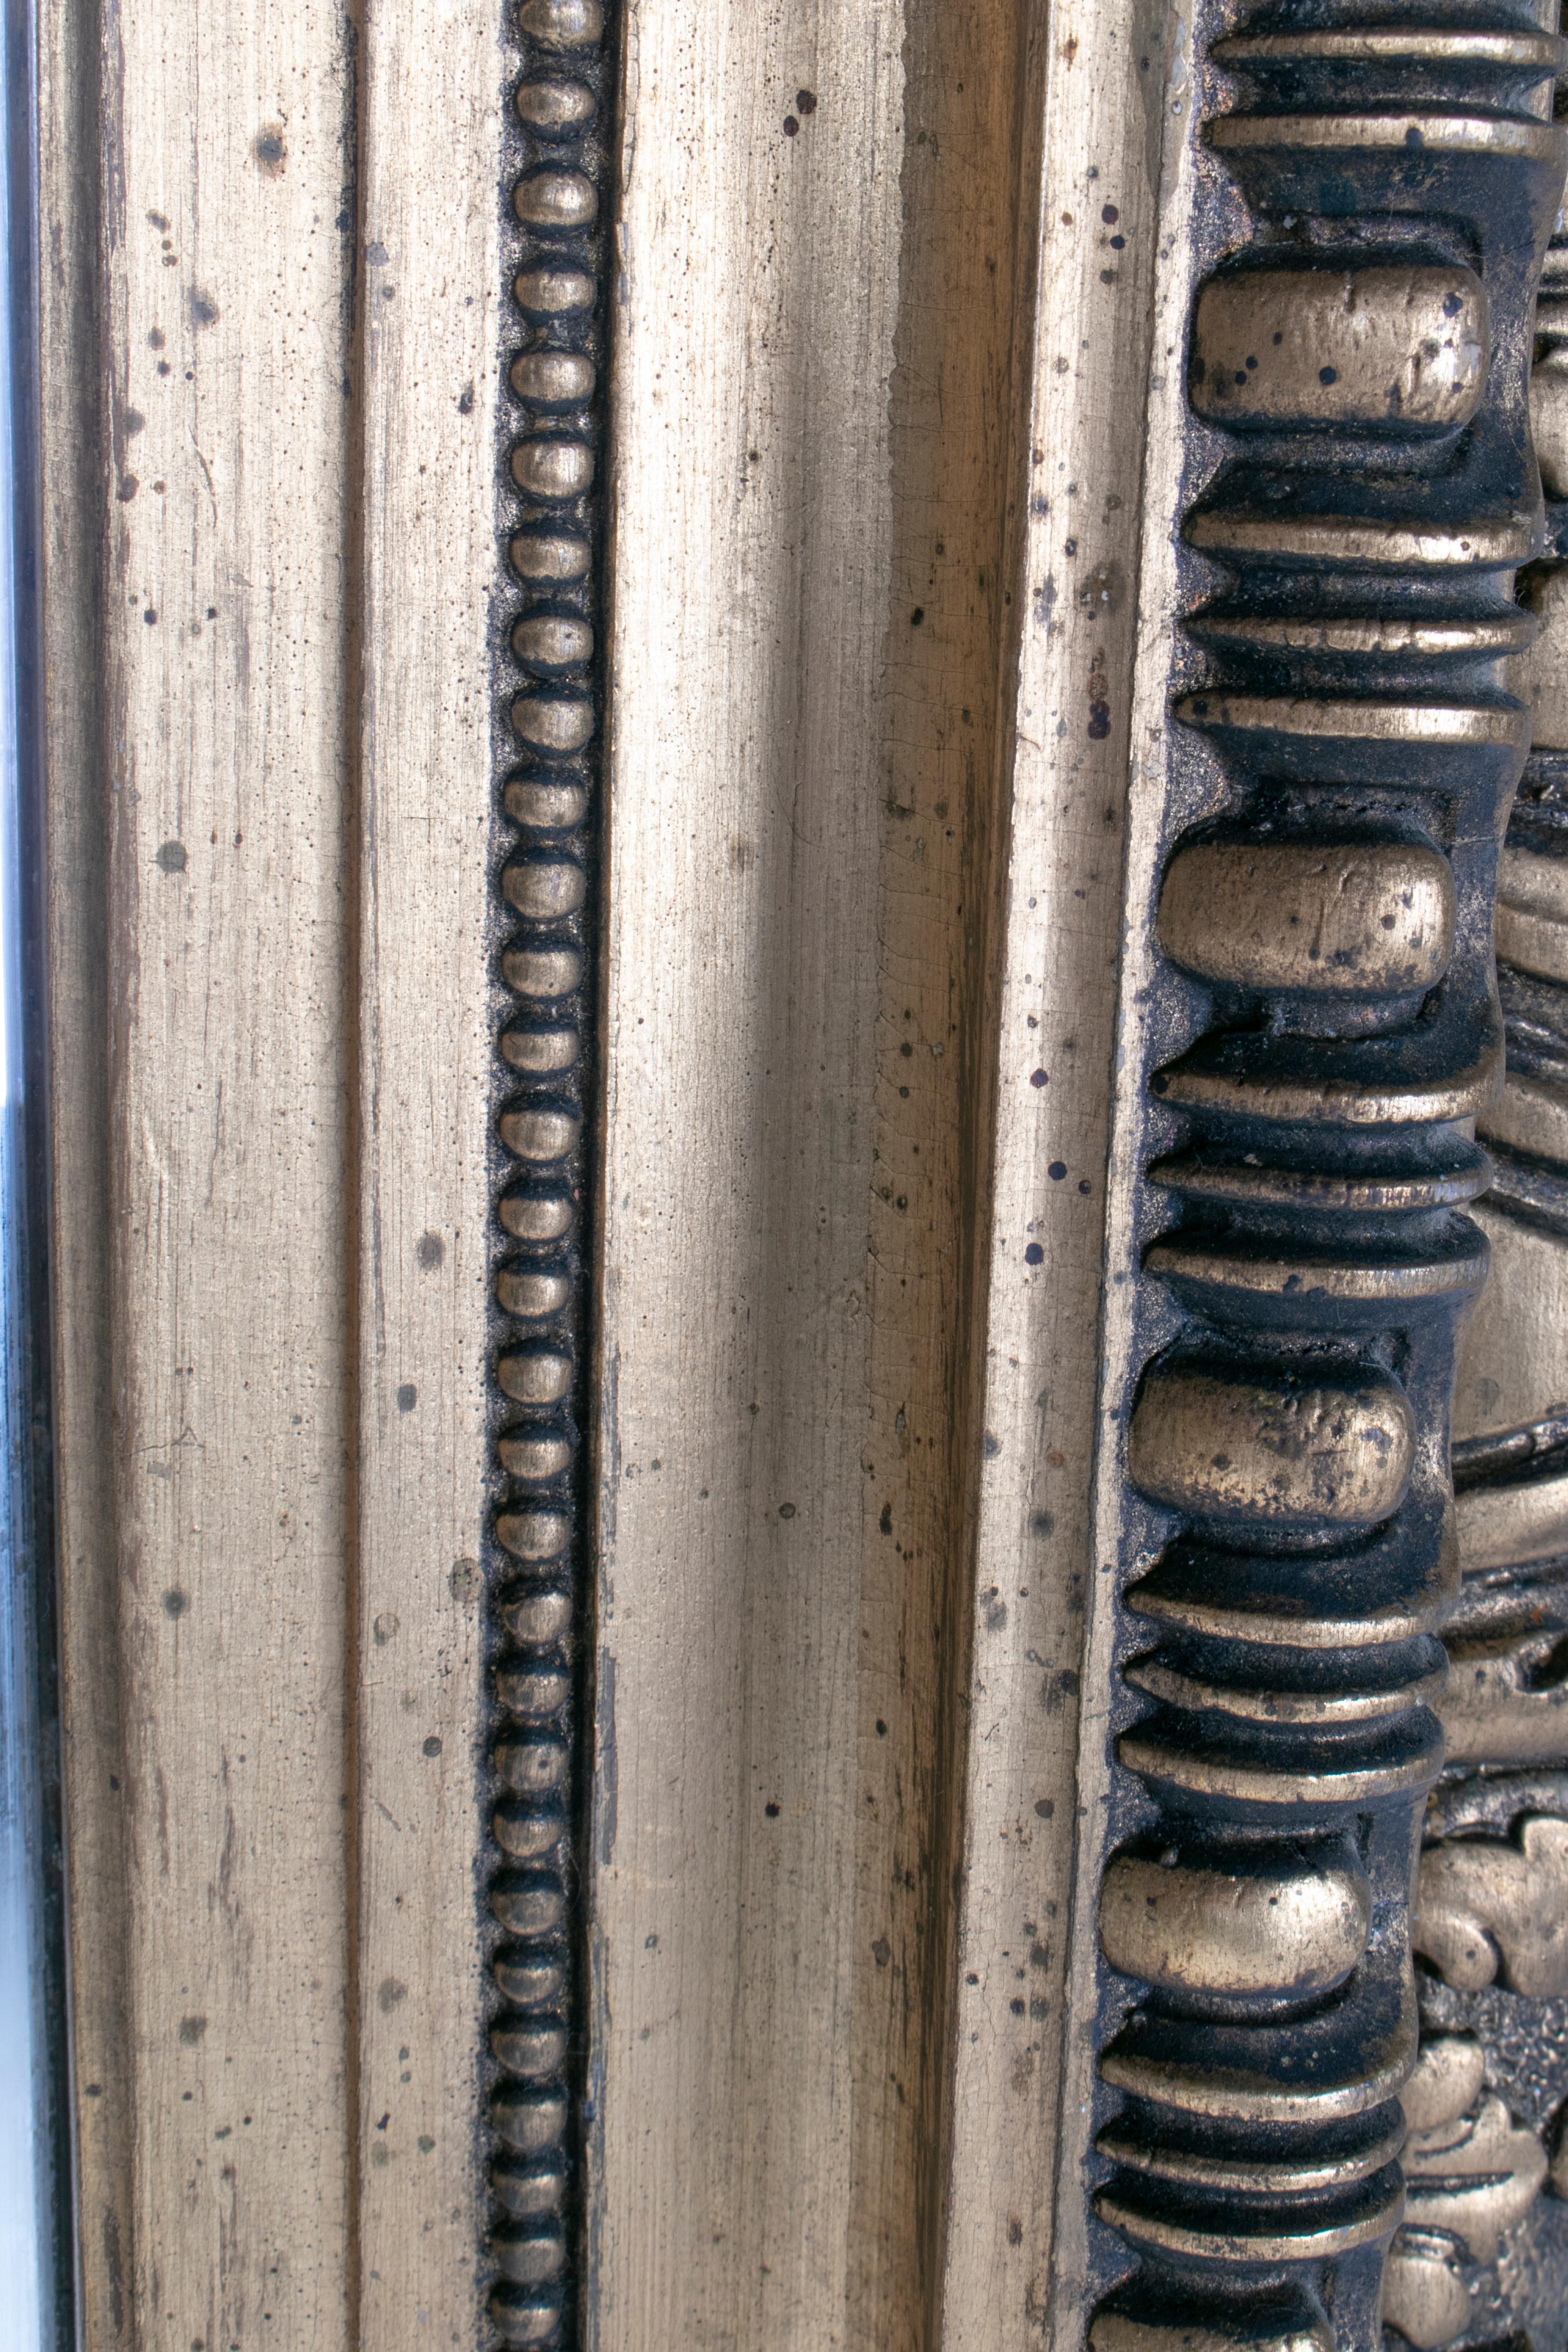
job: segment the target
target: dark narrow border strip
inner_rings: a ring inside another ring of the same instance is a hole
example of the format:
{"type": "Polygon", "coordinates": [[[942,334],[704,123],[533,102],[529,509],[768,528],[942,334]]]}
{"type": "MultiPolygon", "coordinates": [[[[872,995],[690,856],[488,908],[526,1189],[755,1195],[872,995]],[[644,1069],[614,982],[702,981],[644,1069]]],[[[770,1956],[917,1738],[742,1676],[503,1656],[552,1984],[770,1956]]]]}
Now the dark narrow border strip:
{"type": "Polygon", "coordinates": [[[5,1237],[6,1317],[16,1323],[3,1338],[16,1394],[7,1416],[6,1508],[12,1518],[13,1637],[25,1646],[19,1671],[30,1687],[30,1720],[12,1728],[10,1767],[28,1775],[21,1794],[36,1853],[29,1893],[37,1908],[30,1926],[35,1983],[35,2115],[41,2352],[62,2352],[77,2336],[66,1942],[58,1603],[56,1573],[47,987],[44,798],[43,521],[39,366],[37,7],[29,1],[7,11],[5,26],[6,322],[11,419],[9,516],[14,578],[13,638],[0,653],[12,665],[16,702],[16,804],[7,854],[16,853],[17,935],[6,956],[5,990],[19,982],[20,1097],[11,1232],[5,1237]]]}
{"type": "Polygon", "coordinates": [[[603,444],[608,180],[614,100],[612,43],[600,0],[524,0],[505,29],[509,79],[502,137],[503,371],[497,456],[500,589],[493,612],[497,1073],[491,1409],[495,1505],[487,1559],[491,1712],[486,1795],[492,1827],[485,1897],[490,1999],[486,2023],[490,2207],[488,2311],[499,2343],[550,2347],[575,2334],[574,2264],[584,2060],[577,1851],[584,1784],[583,1671],[588,1590],[583,1460],[595,1052],[593,1013],[602,683],[603,444]]]}

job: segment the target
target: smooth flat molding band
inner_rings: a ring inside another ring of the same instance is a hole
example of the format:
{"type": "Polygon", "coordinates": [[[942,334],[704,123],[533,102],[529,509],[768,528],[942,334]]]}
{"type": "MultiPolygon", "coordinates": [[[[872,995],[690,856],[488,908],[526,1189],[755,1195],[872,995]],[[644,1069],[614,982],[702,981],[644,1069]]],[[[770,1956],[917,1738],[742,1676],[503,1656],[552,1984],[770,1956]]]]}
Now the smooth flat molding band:
{"type": "MultiPolygon", "coordinates": [[[[1469,1128],[1497,1096],[1504,1050],[1489,954],[1499,840],[1529,749],[1529,714],[1500,665],[1530,638],[1512,574],[1544,546],[1530,433],[1529,326],[1568,150],[1550,110],[1563,45],[1504,0],[1470,25],[1391,23],[1375,8],[1300,28],[1268,8],[1234,33],[1216,7],[1197,16],[1198,174],[1185,383],[1193,456],[1177,573],[1185,626],[1173,652],[1146,1116],[1150,1190],[1125,1424],[1124,1611],[1111,1707],[1116,1761],[1098,1912],[1104,1977],[1090,2261],[1096,2352],[1163,2352],[1180,2344],[1376,2352],[1384,2268],[1407,2196],[1397,2159],[1419,2039],[1409,1892],[1426,1797],[1443,1767],[1441,1623],[1458,1586],[1447,1434],[1457,1331],[1488,1275],[1488,1235],[1466,1211],[1488,1179],[1469,1128]]],[[[1556,1965],[1521,1914],[1512,1876],[1476,1851],[1430,1878],[1415,1943],[1474,1975],[1494,1919],[1532,1984],[1556,1965]]],[[[1492,2161],[1513,2183],[1476,2238],[1535,2192],[1543,2165],[1512,2162],[1508,2114],[1477,2109],[1468,2079],[1426,2098],[1426,2162],[1458,2119],[1464,2174],[1492,2161]]],[[[1520,1505],[1466,1502],[1462,1539],[1515,1544],[1520,1505]]],[[[1452,2231],[1464,2194],[1431,2171],[1420,2227],[1452,2231]]],[[[1509,885],[1521,937],[1559,903],[1523,877],[1509,885]]],[[[1531,1829],[1533,1862],[1556,1868],[1549,1824],[1531,1829]]]]}

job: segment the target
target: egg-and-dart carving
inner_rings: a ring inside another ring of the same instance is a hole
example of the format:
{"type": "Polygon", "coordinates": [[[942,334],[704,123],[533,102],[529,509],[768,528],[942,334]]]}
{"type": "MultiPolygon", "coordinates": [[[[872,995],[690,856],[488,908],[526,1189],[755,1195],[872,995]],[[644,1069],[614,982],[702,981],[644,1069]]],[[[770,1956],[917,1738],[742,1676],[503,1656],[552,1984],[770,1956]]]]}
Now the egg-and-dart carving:
{"type": "MultiPolygon", "coordinates": [[[[1458,1582],[1447,1424],[1458,1328],[1487,1275],[1487,1239],[1465,1208],[1490,1181],[1473,1126],[1497,1093],[1506,1043],[1490,958],[1499,845],[1529,746],[1529,717],[1505,667],[1534,634],[1513,583],[1545,546],[1528,404],[1536,278],[1563,188],[1565,140],[1552,120],[1563,45],[1529,7],[1310,4],[1198,16],[1198,278],[1186,357],[1190,435],[1159,942],[1141,1323],[1148,1337],[1129,1410],[1117,1789],[1099,1911],[1106,1978],[1097,2156],[1096,2352],[1244,2346],[1266,2352],[1370,2352],[1380,2341],[1384,2264],[1405,2210],[1404,2092],[1418,2049],[1410,1895],[1426,1799],[1442,1767],[1443,1620],[1458,1582]]],[[[1507,2112],[1484,2110],[1468,2130],[1518,2179],[1507,2112]]]]}
{"type": "Polygon", "coordinates": [[[603,531],[598,486],[603,398],[608,143],[613,128],[612,38],[601,0],[522,0],[502,30],[511,70],[503,137],[503,381],[498,457],[500,590],[494,606],[497,886],[495,928],[498,1034],[492,1419],[496,1491],[487,1570],[492,1725],[485,1791],[494,1847],[483,1895],[491,2001],[485,2023],[489,2152],[488,2319],[500,2345],[550,2347],[573,2335],[574,2216],[583,2082],[583,2000],[573,1853],[580,1812],[584,1592],[583,1420],[593,1034],[593,971],[603,531]]]}

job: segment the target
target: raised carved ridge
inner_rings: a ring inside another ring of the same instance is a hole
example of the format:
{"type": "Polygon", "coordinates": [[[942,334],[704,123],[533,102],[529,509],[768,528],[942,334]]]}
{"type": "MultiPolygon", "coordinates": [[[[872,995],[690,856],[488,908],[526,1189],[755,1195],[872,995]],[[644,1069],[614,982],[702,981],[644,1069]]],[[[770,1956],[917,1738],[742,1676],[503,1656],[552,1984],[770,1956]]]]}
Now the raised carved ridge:
{"type": "Polygon", "coordinates": [[[607,161],[613,104],[609,40],[601,0],[524,0],[517,10],[504,147],[504,355],[499,524],[505,572],[494,614],[498,810],[498,1085],[493,1418],[497,1485],[488,1572],[494,1717],[486,1782],[495,1859],[485,1891],[492,2006],[485,2023],[490,2147],[488,2316],[501,2344],[550,2347],[572,2334],[572,2245],[584,2000],[574,1915],[584,1596],[581,1401],[587,1297],[584,1220],[588,1193],[603,528],[596,482],[603,415],[607,161]]]}
{"type": "Polygon", "coordinates": [[[1546,503],[1546,557],[1524,577],[1521,600],[1541,628],[1521,673],[1537,728],[1500,861],[1496,934],[1509,1069],[1502,1096],[1480,1116],[1494,1177],[1480,1210],[1493,1239],[1498,1284],[1461,1347],[1454,1461],[1461,1589],[1443,1629],[1451,1668],[1441,1704],[1447,1766],[1426,1811],[1414,1937],[1424,1981],[1420,2063],[1406,2091],[1408,2205],[1385,2279],[1384,2323],[1422,2352],[1463,2341],[1492,2343],[1504,2325],[1547,2343],[1561,2340],[1566,2236],[1560,2217],[1540,2202],[1549,2178],[1562,2195],[1562,2155],[1550,2172],[1542,2132],[1562,2144],[1563,2059],[1553,2012],[1568,1990],[1568,1339],[1563,1309],[1568,1259],[1568,793],[1564,793],[1565,578],[1568,240],[1561,216],[1543,266],[1530,401],[1546,503]]]}
{"type": "Polygon", "coordinates": [[[1175,663],[1170,842],[1158,911],[1163,971],[1142,1325],[1149,1338],[1129,1426],[1128,1478],[1157,1512],[1140,1521],[1122,1675],[1151,1709],[1120,1720],[1117,1838],[1101,1892],[1101,1945],[1112,1969],[1101,2079],[1122,2096],[1097,2141],[1110,2168],[1095,2207],[1138,2260],[1093,2319],[1096,2352],[1173,2352],[1182,2341],[1346,2352],[1377,2343],[1383,2261],[1405,2209],[1400,2096],[1417,2049],[1408,1897],[1424,1799],[1441,1765],[1439,1624],[1456,1582],[1447,1438],[1457,1325],[1485,1275],[1486,1238],[1463,1209],[1489,1175],[1472,1127],[1498,1087],[1504,1044],[1489,950],[1498,844],[1528,747],[1529,712],[1506,688],[1500,662],[1527,640],[1512,576],[1542,545],[1527,398],[1534,280],[1562,187],[1565,142],[1550,119],[1562,46],[1528,7],[1346,6],[1268,7],[1207,48],[1205,273],[1194,307],[1187,383],[1194,425],[1183,578],[1194,603],[1175,663]]]}

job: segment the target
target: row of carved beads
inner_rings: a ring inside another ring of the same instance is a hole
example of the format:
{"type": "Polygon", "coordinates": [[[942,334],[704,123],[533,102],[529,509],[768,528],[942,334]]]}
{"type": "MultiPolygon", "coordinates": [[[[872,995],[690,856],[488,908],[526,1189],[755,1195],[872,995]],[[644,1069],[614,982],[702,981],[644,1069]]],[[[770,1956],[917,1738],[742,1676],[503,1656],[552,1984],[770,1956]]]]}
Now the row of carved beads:
{"type": "Polygon", "coordinates": [[[1402,2209],[1400,2095],[1416,2047],[1407,1898],[1419,1807],[1440,1766],[1441,1615],[1453,1579],[1445,1449],[1454,1326],[1486,1272],[1485,1240],[1462,1210],[1488,1176],[1468,1127],[1495,1088],[1501,1043],[1488,962],[1496,839],[1527,745],[1527,713],[1502,689],[1496,664],[1525,638],[1510,578],[1535,547],[1521,356],[1537,229],[1561,183],[1562,142],[1544,118],[1561,45],[1502,6],[1484,26],[1266,11],[1211,52],[1245,94],[1205,134],[1250,208],[1251,240],[1217,264],[1195,300],[1187,379],[1194,415],[1229,436],[1232,454],[1184,524],[1186,545],[1225,569],[1186,625],[1211,680],[1178,697],[1176,773],[1205,810],[1167,859],[1157,924],[1172,989],[1189,1008],[1193,1042],[1151,1076],[1180,1143],[1149,1176],[1179,1207],[1144,1264],[1177,1313],[1178,1338],[1146,1370],[1130,1423],[1128,1476],[1173,1532],[1125,1599],[1150,1651],[1128,1658],[1125,1681],[1153,1705],[1117,1743],[1149,1799],[1142,1831],[1112,1857],[1101,1889],[1101,1944],[1110,1966],[1142,1988],[1100,2063],[1125,2103],[1098,2142],[1114,2168],[1096,2204],[1143,2262],[1094,2318],[1097,2352],[1152,2352],[1198,2326],[1258,2345],[1372,2346],[1383,2258],[1402,2209]]]}
{"type": "Polygon", "coordinates": [[[521,165],[511,182],[510,291],[518,339],[507,375],[510,412],[503,519],[514,598],[506,648],[504,815],[515,832],[500,879],[508,926],[500,967],[510,1006],[499,1042],[504,1096],[497,1128],[507,1162],[496,1211],[501,1251],[494,1288],[503,1329],[495,1361],[498,1465],[504,1485],[493,1528],[499,1559],[492,1601],[494,1871],[488,1896],[498,1939],[489,1964],[498,2004],[489,2022],[492,2225],[490,2318],[503,2344],[551,2347],[569,2326],[571,2186],[574,2150],[573,2063],[580,1995],[572,1926],[574,1782],[578,1732],[580,1433],[574,1405],[584,1338],[584,1087],[589,1046],[592,847],[596,786],[599,533],[595,485],[601,407],[605,21],[598,0],[524,0],[517,17],[525,50],[513,97],[521,165]]]}

